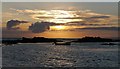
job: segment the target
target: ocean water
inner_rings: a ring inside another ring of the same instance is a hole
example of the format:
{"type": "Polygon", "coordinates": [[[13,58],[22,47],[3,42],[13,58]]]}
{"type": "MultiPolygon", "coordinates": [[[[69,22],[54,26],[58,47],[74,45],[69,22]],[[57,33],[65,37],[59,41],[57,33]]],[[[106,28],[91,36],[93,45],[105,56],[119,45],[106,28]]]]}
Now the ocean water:
{"type": "MultiPolygon", "coordinates": [[[[51,43],[21,43],[13,45],[7,46],[2,45],[2,64],[3,67],[118,67],[118,45],[100,45],[103,43],[91,43],[87,42],[89,43],[73,43],[70,45],[54,45],[51,43]]],[[[119,43],[117,42],[113,42],[117,44],[119,43]]]]}

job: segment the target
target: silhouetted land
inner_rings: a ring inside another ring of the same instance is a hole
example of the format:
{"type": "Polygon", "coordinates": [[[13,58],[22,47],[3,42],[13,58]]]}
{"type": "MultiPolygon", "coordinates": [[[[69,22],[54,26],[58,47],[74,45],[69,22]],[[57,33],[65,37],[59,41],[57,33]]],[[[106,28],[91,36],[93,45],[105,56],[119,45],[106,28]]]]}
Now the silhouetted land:
{"type": "Polygon", "coordinates": [[[107,38],[95,37],[84,37],[80,39],[78,39],[72,42],[119,42],[120,40],[116,39],[117,40],[113,39],[115,40],[107,38]]]}
{"type": "Polygon", "coordinates": [[[24,43],[35,43],[48,42],[57,42],[59,40],[47,38],[41,37],[28,38],[22,37],[21,41],[20,39],[16,40],[2,40],[2,43],[5,44],[11,44],[24,43]]]}
{"type": "MultiPolygon", "coordinates": [[[[20,39],[16,40],[2,40],[3,45],[4,44],[8,44],[8,45],[12,44],[23,43],[37,43],[50,42],[60,42],[61,41],[62,43],[62,40],[60,40],[53,38],[47,38],[41,37],[27,38],[23,37],[20,41],[20,39]]],[[[115,40],[106,38],[94,37],[82,37],[84,38],[75,39],[70,42],[119,42],[120,40],[115,40]]]]}

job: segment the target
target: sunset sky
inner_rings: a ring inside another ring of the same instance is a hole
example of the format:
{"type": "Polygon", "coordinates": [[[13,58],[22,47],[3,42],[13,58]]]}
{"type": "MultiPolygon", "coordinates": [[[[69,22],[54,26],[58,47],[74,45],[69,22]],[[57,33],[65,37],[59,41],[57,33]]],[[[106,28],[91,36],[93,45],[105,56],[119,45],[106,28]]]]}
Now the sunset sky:
{"type": "Polygon", "coordinates": [[[81,38],[85,36],[95,36],[100,37],[111,38],[118,37],[118,3],[116,2],[3,2],[2,5],[2,26],[0,26],[1,27],[3,32],[2,31],[3,38],[14,38],[29,37],[33,37],[37,36],[38,37],[57,38],[81,38]]]}

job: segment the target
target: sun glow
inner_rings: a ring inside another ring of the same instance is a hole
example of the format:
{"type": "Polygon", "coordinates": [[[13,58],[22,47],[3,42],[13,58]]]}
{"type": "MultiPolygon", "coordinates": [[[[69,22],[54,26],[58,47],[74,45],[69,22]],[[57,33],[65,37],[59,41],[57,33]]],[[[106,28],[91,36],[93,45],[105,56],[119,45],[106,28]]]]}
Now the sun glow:
{"type": "Polygon", "coordinates": [[[51,30],[66,30],[67,29],[66,26],[59,25],[57,26],[53,26],[52,25],[51,30]]]}
{"type": "Polygon", "coordinates": [[[65,29],[65,26],[56,26],[55,27],[57,30],[61,30],[65,29]]]}

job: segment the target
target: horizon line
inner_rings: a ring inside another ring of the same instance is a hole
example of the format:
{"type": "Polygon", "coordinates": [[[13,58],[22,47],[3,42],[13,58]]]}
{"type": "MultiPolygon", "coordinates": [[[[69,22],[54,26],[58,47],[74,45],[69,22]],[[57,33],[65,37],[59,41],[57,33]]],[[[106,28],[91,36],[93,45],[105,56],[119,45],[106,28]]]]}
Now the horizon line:
{"type": "MultiPolygon", "coordinates": [[[[94,36],[86,36],[82,37],[77,38],[76,36],[76,38],[72,37],[68,37],[70,38],[66,37],[60,38],[62,37],[58,38],[60,37],[56,38],[58,37],[54,38],[55,37],[51,38],[53,37],[43,37],[43,38],[56,39],[80,39],[86,37],[92,37],[94,36]]],[[[0,38],[1,39],[19,39],[24,37],[2,37],[3,38],[0,38]]],[[[101,37],[99,38],[104,38],[115,39],[119,39],[119,37],[101,37]]],[[[25,37],[26,38],[35,38],[33,37],[25,37]]],[[[94,37],[99,37],[100,36],[96,36],[94,37]]],[[[36,35],[36,37],[37,37],[37,36],[36,35]]]]}

